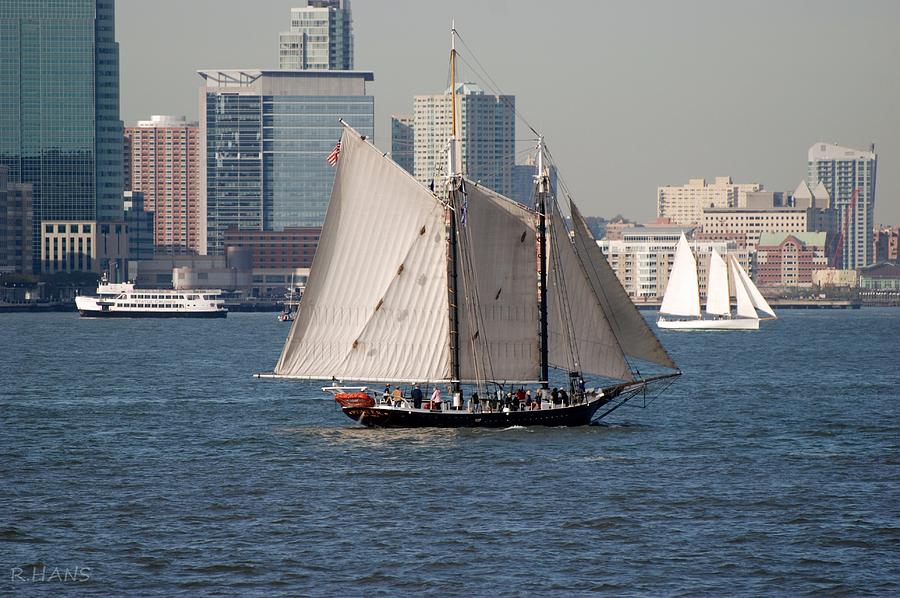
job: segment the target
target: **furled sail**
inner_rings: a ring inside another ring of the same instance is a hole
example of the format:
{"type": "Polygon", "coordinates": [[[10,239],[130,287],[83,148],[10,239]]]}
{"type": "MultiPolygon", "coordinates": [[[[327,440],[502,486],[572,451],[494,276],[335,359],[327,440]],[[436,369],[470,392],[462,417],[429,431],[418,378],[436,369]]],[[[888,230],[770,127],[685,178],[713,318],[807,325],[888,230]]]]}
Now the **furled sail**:
{"type": "Polygon", "coordinates": [[[661,307],[660,313],[667,315],[700,317],[701,313],[700,307],[696,260],[683,233],[678,242],[673,265],[668,282],[661,307]]]}
{"type": "Polygon", "coordinates": [[[715,249],[713,249],[710,256],[707,285],[707,290],[706,313],[713,315],[730,315],[730,301],[728,279],[728,269],[725,261],[715,249]]]}
{"type": "Polygon", "coordinates": [[[742,281],[739,273],[740,267],[736,260],[732,256],[730,262],[731,271],[734,282],[735,291],[737,306],[737,317],[758,319],[758,315],[753,306],[752,301],[744,283],[742,281]]]}
{"type": "Polygon", "coordinates": [[[622,380],[633,380],[630,368],[625,361],[623,351],[607,318],[600,300],[593,289],[587,273],[580,260],[571,241],[558,206],[554,203],[549,231],[548,319],[549,337],[549,362],[556,367],[585,372],[622,380]]]}
{"type": "Polygon", "coordinates": [[[460,224],[458,304],[459,308],[460,376],[463,380],[525,381],[539,379],[538,318],[536,291],[535,227],[533,212],[495,192],[466,181],[465,218],[460,224]]]}
{"type": "Polygon", "coordinates": [[[570,199],[570,209],[573,222],[575,248],[594,291],[623,351],[627,355],[673,369],[677,367],[646,322],[622,286],[609,264],[576,205],[570,199]]]}
{"type": "Polygon", "coordinates": [[[274,373],[286,377],[396,381],[436,381],[449,379],[449,331],[444,206],[422,185],[348,126],[344,128],[333,189],[311,274],[298,313],[274,373]]]}
{"type": "Polygon", "coordinates": [[[734,262],[738,275],[750,297],[753,307],[767,314],[773,318],[777,318],[774,311],[766,301],[756,286],[752,281],[749,276],[735,259],[734,262]]]}

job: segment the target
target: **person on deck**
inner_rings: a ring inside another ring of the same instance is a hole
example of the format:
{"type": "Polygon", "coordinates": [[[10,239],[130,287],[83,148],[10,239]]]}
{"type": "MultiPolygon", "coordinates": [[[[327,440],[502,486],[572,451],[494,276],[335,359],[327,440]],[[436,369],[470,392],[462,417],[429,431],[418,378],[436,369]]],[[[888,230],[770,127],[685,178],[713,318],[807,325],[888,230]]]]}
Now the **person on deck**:
{"type": "Polygon", "coordinates": [[[431,398],[431,406],[432,410],[440,411],[442,402],[440,389],[435,385],[431,398]]]}
{"type": "Polygon", "coordinates": [[[551,405],[552,407],[556,407],[559,401],[559,392],[558,388],[554,388],[551,392],[551,405]]]}
{"type": "Polygon", "coordinates": [[[396,407],[400,407],[402,403],[402,391],[399,386],[394,389],[392,396],[393,396],[393,405],[396,407]]]}
{"type": "Polygon", "coordinates": [[[565,389],[561,389],[560,392],[560,402],[562,406],[567,407],[569,404],[569,396],[565,389]]]}
{"type": "Polygon", "coordinates": [[[540,386],[536,391],[535,400],[535,404],[534,409],[541,409],[542,405],[541,404],[544,397],[543,389],[540,386]]]}
{"type": "Polygon", "coordinates": [[[475,414],[479,412],[479,402],[480,400],[477,391],[474,391],[471,397],[472,410],[475,414]]]}
{"type": "Polygon", "coordinates": [[[411,396],[413,403],[415,409],[420,409],[422,404],[423,394],[418,384],[416,384],[411,392],[411,396]]]}
{"type": "Polygon", "coordinates": [[[385,404],[389,404],[389,400],[391,395],[391,385],[387,384],[383,392],[382,397],[382,402],[385,404]]]}

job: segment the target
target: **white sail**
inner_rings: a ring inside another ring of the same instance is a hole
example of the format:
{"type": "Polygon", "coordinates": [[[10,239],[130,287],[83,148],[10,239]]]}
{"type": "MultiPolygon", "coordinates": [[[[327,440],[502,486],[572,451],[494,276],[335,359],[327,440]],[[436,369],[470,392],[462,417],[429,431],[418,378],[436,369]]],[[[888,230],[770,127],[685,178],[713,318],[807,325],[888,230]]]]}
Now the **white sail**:
{"type": "Polygon", "coordinates": [[[728,272],[726,262],[714,248],[710,256],[710,260],[708,272],[707,290],[706,313],[713,315],[730,315],[730,301],[728,279],[728,272]]]}
{"type": "Polygon", "coordinates": [[[576,370],[622,380],[634,380],[631,371],[624,359],[624,354],[577,255],[558,207],[554,204],[549,228],[548,305],[548,325],[549,361],[551,365],[568,370],[576,370]]]}
{"type": "Polygon", "coordinates": [[[777,318],[776,314],[764,298],[756,286],[752,281],[748,275],[736,260],[732,261],[736,265],[738,275],[749,295],[754,308],[764,312],[773,318],[777,318]]]}
{"type": "Polygon", "coordinates": [[[730,266],[734,283],[737,306],[737,316],[743,318],[749,318],[758,319],[757,313],[753,306],[752,301],[742,280],[739,273],[740,266],[731,255],[730,266]]]}
{"type": "Polygon", "coordinates": [[[678,368],[659,341],[622,286],[606,259],[576,205],[570,200],[570,210],[573,222],[575,247],[593,289],[624,353],[631,356],[674,369],[678,368]]]}
{"type": "Polygon", "coordinates": [[[701,313],[699,297],[699,288],[697,274],[697,263],[683,233],[678,242],[673,265],[669,278],[660,311],[661,314],[679,316],[689,316],[700,317],[701,313]]]}
{"type": "Polygon", "coordinates": [[[466,181],[465,222],[459,225],[460,233],[458,279],[460,362],[460,377],[464,380],[525,381],[539,379],[538,314],[536,290],[536,265],[534,213],[520,205],[488,189],[466,181]]]}
{"type": "Polygon", "coordinates": [[[298,313],[274,373],[279,376],[324,379],[422,381],[449,379],[449,329],[444,208],[442,204],[423,186],[349,127],[345,126],[333,189],[311,274],[298,313]]]}

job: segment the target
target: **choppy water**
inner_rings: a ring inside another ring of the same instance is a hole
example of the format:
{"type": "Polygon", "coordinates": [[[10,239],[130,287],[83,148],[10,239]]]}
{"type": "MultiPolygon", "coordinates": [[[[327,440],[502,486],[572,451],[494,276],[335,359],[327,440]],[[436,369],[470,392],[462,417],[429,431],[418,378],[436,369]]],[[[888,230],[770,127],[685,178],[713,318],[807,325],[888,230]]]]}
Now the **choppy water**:
{"type": "Polygon", "coordinates": [[[232,314],[224,321],[81,320],[74,314],[0,315],[0,594],[65,596],[332,595],[717,595],[900,595],[900,350],[900,309],[856,312],[787,312],[755,333],[662,333],[663,341],[686,373],[667,395],[645,409],[624,407],[603,426],[590,428],[439,431],[366,430],[353,424],[314,385],[257,380],[250,373],[271,369],[288,329],[271,314],[232,314]],[[68,571],[79,580],[58,581],[68,571]]]}

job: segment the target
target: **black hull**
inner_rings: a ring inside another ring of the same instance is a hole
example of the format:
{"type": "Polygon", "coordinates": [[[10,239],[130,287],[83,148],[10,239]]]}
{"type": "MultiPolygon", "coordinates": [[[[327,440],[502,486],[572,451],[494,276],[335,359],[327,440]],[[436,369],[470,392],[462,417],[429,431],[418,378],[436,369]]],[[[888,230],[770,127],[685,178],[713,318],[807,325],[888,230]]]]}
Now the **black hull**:
{"type": "Polygon", "coordinates": [[[151,312],[129,311],[94,311],[80,310],[80,316],[87,318],[208,318],[226,318],[228,311],[181,312],[151,312]]]}
{"type": "Polygon", "coordinates": [[[566,407],[550,409],[486,413],[471,413],[467,411],[430,411],[377,407],[343,407],[342,411],[350,418],[369,427],[398,428],[418,428],[423,427],[446,428],[504,428],[519,426],[571,427],[589,425],[596,411],[615,397],[616,393],[594,398],[587,403],[566,407]]]}

